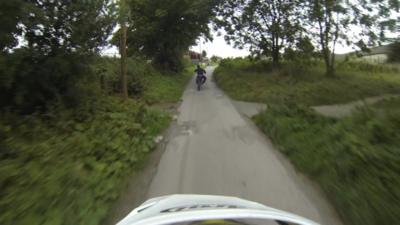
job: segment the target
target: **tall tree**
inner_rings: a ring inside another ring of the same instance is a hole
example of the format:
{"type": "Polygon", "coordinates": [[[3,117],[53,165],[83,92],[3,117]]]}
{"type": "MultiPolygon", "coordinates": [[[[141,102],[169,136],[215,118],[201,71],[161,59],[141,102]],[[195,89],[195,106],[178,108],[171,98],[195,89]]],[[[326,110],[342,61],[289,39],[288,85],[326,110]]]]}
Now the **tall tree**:
{"type": "Polygon", "coordinates": [[[248,47],[253,55],[272,57],[273,64],[278,67],[282,48],[293,43],[297,33],[302,29],[299,25],[300,18],[298,17],[299,1],[295,0],[291,1],[287,0],[228,0],[221,4],[218,11],[220,16],[216,23],[219,27],[225,28],[226,32],[225,39],[228,43],[233,42],[234,46],[239,48],[248,47]]]}
{"type": "Polygon", "coordinates": [[[26,12],[29,16],[22,22],[24,35],[29,47],[41,52],[45,55],[49,54],[53,54],[58,51],[70,53],[95,53],[99,51],[101,46],[105,45],[109,34],[112,30],[115,18],[112,9],[112,0],[71,1],[37,0],[29,0],[26,7],[30,10],[26,12]]]}
{"type": "MultiPolygon", "coordinates": [[[[91,72],[89,66],[92,56],[98,53],[101,47],[105,45],[114,25],[113,0],[69,1],[39,0],[30,0],[20,1],[16,0],[10,7],[16,9],[22,9],[24,15],[15,17],[17,22],[13,22],[17,29],[9,29],[12,36],[17,40],[16,35],[20,34],[19,38],[24,40],[24,45],[10,53],[5,58],[6,71],[0,71],[0,77],[7,77],[8,81],[6,87],[1,83],[1,92],[5,97],[1,99],[0,105],[11,105],[19,108],[24,112],[30,112],[39,107],[43,108],[51,100],[56,98],[62,100],[67,104],[78,104],[82,96],[77,97],[81,87],[79,82],[88,77],[91,72]]],[[[6,48],[11,48],[17,44],[9,41],[6,48]]]]}
{"type": "Polygon", "coordinates": [[[207,57],[207,53],[204,49],[201,54],[202,55],[202,59],[203,58],[207,57]]]}
{"type": "Polygon", "coordinates": [[[4,51],[11,48],[15,47],[18,43],[17,36],[21,35],[22,29],[18,24],[24,16],[24,3],[20,0],[2,0],[0,3],[0,14],[1,18],[0,23],[0,51],[4,51]]]}
{"type": "Polygon", "coordinates": [[[183,55],[187,50],[189,46],[193,45],[198,37],[202,35],[210,38],[208,24],[210,20],[214,15],[213,7],[217,4],[218,0],[171,0],[167,1],[163,0],[131,0],[129,4],[131,12],[131,18],[128,29],[128,55],[140,55],[152,60],[156,66],[165,69],[173,70],[177,71],[183,68],[181,64],[181,59],[183,55]]]}
{"type": "Polygon", "coordinates": [[[325,63],[327,76],[333,76],[335,73],[335,49],[338,42],[357,45],[362,49],[369,45],[374,45],[376,41],[385,39],[385,29],[393,30],[396,23],[395,20],[389,18],[391,14],[391,9],[399,9],[399,0],[385,0],[381,1],[371,0],[355,0],[351,1],[343,0],[313,0],[311,1],[304,1],[308,22],[310,22],[309,33],[313,33],[318,43],[325,63]],[[351,30],[356,30],[355,32],[351,30]]]}

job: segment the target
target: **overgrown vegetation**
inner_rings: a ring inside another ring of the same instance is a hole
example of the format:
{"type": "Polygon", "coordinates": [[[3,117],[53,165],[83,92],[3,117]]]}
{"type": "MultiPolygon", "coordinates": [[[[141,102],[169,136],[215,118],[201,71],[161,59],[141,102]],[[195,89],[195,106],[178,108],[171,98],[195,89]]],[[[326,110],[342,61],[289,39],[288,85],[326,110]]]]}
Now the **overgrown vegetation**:
{"type": "Polygon", "coordinates": [[[399,40],[391,45],[390,46],[390,52],[388,56],[388,61],[392,63],[400,63],[400,42],[399,40]]]}
{"type": "Polygon", "coordinates": [[[146,105],[161,102],[174,102],[178,101],[192,72],[191,67],[181,74],[163,74],[144,61],[129,59],[128,64],[129,91],[134,99],[125,101],[115,96],[119,91],[119,59],[99,57],[88,71],[92,71],[91,81],[81,82],[89,94],[74,93],[81,97],[80,104],[72,108],[63,101],[49,103],[45,111],[22,116],[10,111],[1,113],[0,128],[0,196],[2,196],[0,203],[0,224],[99,224],[106,215],[114,201],[121,193],[125,179],[140,168],[154,144],[154,138],[169,124],[170,116],[165,113],[149,109],[146,105]]]}
{"type": "Polygon", "coordinates": [[[220,87],[232,97],[239,100],[273,103],[293,102],[308,105],[323,105],[339,103],[343,103],[367,97],[390,93],[400,93],[400,77],[398,68],[381,65],[374,65],[365,63],[347,62],[341,62],[338,66],[336,78],[330,78],[324,77],[324,69],[319,61],[313,61],[306,64],[302,64],[287,62],[278,70],[273,70],[271,64],[267,61],[252,61],[248,59],[234,59],[232,60],[223,60],[215,72],[215,78],[220,87]]]}
{"type": "Polygon", "coordinates": [[[152,59],[155,67],[179,72],[183,70],[184,66],[180,60],[190,46],[196,44],[196,39],[200,36],[211,38],[208,24],[210,19],[214,17],[214,7],[220,1],[212,0],[199,0],[195,1],[185,0],[154,0],[150,1],[144,0],[137,0],[135,1],[127,1],[127,5],[130,12],[130,19],[128,23],[127,41],[128,47],[128,55],[133,56],[139,55],[148,59],[152,59]]]}
{"type": "MultiPolygon", "coordinates": [[[[249,46],[265,57],[274,57],[279,63],[281,50],[285,49],[285,56],[294,59],[304,56],[308,60],[297,60],[295,64],[286,63],[278,72],[272,70],[269,63],[244,60],[223,61],[217,72],[217,80],[231,95],[248,100],[268,101],[273,103],[300,102],[307,105],[336,103],[384,93],[398,93],[398,70],[364,64],[343,64],[335,79],[322,78],[323,68],[313,57],[324,56],[327,69],[334,70],[334,46],[336,42],[363,39],[384,40],[384,31],[393,29],[397,22],[391,18],[391,12],[399,9],[398,1],[386,0],[377,5],[375,1],[292,1],[290,7],[282,3],[277,11],[275,1],[230,0],[226,1],[204,0],[153,0],[118,1],[108,0],[70,1],[38,0],[33,1],[15,0],[1,0],[0,8],[0,116],[0,224],[98,224],[106,214],[110,204],[118,196],[123,180],[134,170],[140,167],[154,143],[153,139],[170,121],[165,113],[148,109],[146,104],[178,101],[192,70],[182,71],[186,66],[181,57],[200,35],[211,39],[209,21],[230,18],[226,23],[216,25],[228,28],[226,38],[234,41],[236,46],[249,46]],[[122,60],[99,57],[100,49],[110,44],[118,45],[122,60]],[[359,38],[351,39],[346,31],[357,25],[362,31],[359,38]],[[302,36],[309,27],[319,27],[314,35],[302,36]],[[267,24],[269,28],[264,35],[257,33],[267,24]],[[290,15],[290,19],[281,23],[283,14],[290,15]],[[113,32],[118,21],[122,31],[113,32]],[[319,53],[314,52],[314,44],[319,45],[319,53]],[[258,18],[269,12],[267,20],[258,18]],[[238,19],[239,13],[234,13],[247,11],[238,19]],[[135,58],[127,59],[126,54],[135,58]]],[[[382,187],[391,182],[392,174],[384,172],[385,180],[365,180],[377,182],[363,188],[357,185],[349,191],[350,198],[338,198],[338,205],[351,204],[345,201],[354,198],[360,205],[359,211],[351,211],[345,214],[357,222],[364,215],[372,221],[394,222],[391,218],[399,211],[395,206],[373,218],[375,211],[370,209],[370,202],[377,203],[375,208],[391,206],[373,195],[373,190],[381,194],[382,187]],[[369,194],[366,204],[357,198],[369,194]]],[[[373,117],[364,116],[373,139],[360,143],[367,146],[378,143],[383,150],[371,156],[356,151],[358,145],[348,146],[341,153],[345,159],[344,174],[359,173],[357,161],[353,170],[350,161],[355,157],[385,159],[387,150],[398,144],[390,135],[398,121],[388,116],[369,125],[373,117]],[[380,132],[387,123],[391,128],[389,133],[380,132]]],[[[365,171],[391,168],[398,169],[394,157],[388,160],[390,167],[380,168],[381,164],[372,164],[365,171]]],[[[340,131],[346,131],[339,122],[320,118],[321,123],[337,123],[340,131]]],[[[295,109],[292,116],[309,117],[309,113],[295,109]]],[[[327,182],[326,190],[338,191],[327,182]]],[[[259,117],[262,126],[264,118],[270,118],[267,114],[259,117]]],[[[386,198],[397,199],[398,195],[393,197],[389,191],[386,198]]],[[[285,131],[277,124],[277,132],[285,131]]]]}
{"type": "MultiPolygon", "coordinates": [[[[124,186],[125,180],[144,163],[147,155],[154,146],[154,139],[168,124],[171,118],[166,113],[149,109],[148,104],[178,100],[191,73],[181,70],[188,66],[182,59],[182,54],[165,54],[180,64],[180,72],[171,73],[174,68],[166,68],[166,72],[153,69],[155,55],[146,55],[148,60],[143,59],[142,54],[136,58],[128,59],[126,76],[120,76],[121,64],[119,59],[100,57],[100,49],[108,44],[109,39],[122,12],[117,2],[109,0],[69,1],[40,0],[34,1],[11,0],[0,1],[0,13],[4,19],[0,23],[0,196],[0,224],[60,224],[100,224],[124,186]],[[124,92],[124,99],[119,97],[124,86],[130,90],[124,92]],[[121,77],[128,79],[127,86],[122,85],[121,77]]],[[[185,48],[196,39],[199,32],[194,34],[180,48],[185,48]]],[[[179,34],[167,36],[173,40],[179,34]]],[[[200,19],[208,22],[208,17],[200,19]]]]}
{"type": "Polygon", "coordinates": [[[181,98],[183,92],[189,80],[193,74],[194,67],[188,67],[180,74],[175,74],[161,75],[160,73],[156,73],[152,74],[144,79],[149,88],[144,91],[142,98],[146,103],[150,104],[161,103],[166,103],[164,102],[171,103],[178,102],[181,98]]]}
{"type": "Polygon", "coordinates": [[[92,95],[92,89],[90,81],[93,74],[88,67],[92,62],[100,47],[106,44],[107,37],[111,34],[114,24],[113,20],[114,16],[112,8],[106,7],[112,3],[108,0],[98,0],[79,2],[51,1],[47,0],[35,1],[16,1],[7,0],[0,2],[0,14],[6,19],[1,22],[1,26],[11,28],[0,32],[0,107],[15,111],[22,114],[28,114],[38,111],[45,111],[52,101],[58,101],[70,107],[75,107],[82,103],[82,97],[92,95]],[[22,38],[25,42],[20,48],[14,48],[19,43],[18,38],[22,38]]]}
{"type": "Polygon", "coordinates": [[[398,99],[382,102],[372,107],[362,108],[351,116],[339,120],[327,118],[318,115],[309,108],[297,104],[277,105],[270,105],[268,110],[255,117],[255,122],[292,161],[297,168],[309,175],[318,182],[331,200],[344,220],[345,224],[354,225],[362,224],[366,225],[395,224],[399,221],[400,206],[397,200],[400,196],[400,156],[399,152],[400,138],[399,132],[400,128],[400,100],[398,99]]]}
{"type": "Polygon", "coordinates": [[[400,98],[382,101],[374,105],[361,108],[350,116],[340,119],[327,118],[314,112],[309,106],[343,103],[367,97],[390,93],[400,93],[400,74],[398,68],[385,65],[377,65],[360,62],[342,61],[338,66],[337,77],[331,78],[324,76],[324,68],[317,59],[298,64],[302,61],[287,61],[279,70],[273,69],[269,61],[252,61],[248,59],[233,59],[222,61],[216,72],[216,81],[233,98],[242,100],[263,102],[268,104],[267,110],[253,118],[256,123],[272,140],[281,151],[285,153],[297,168],[308,175],[319,183],[342,217],[345,224],[352,225],[364,224],[366,225],[393,224],[399,220],[400,206],[396,200],[400,197],[400,180],[399,153],[400,137],[398,133],[400,129],[400,98]]]}
{"type": "MultiPolygon", "coordinates": [[[[139,59],[129,58],[127,66],[128,82],[128,91],[131,95],[134,98],[149,104],[171,102],[177,102],[180,98],[187,83],[193,74],[194,68],[189,61],[182,60],[185,69],[179,73],[168,71],[161,72],[153,67],[151,63],[139,59]]],[[[120,84],[119,73],[119,59],[106,57],[102,57],[97,59],[97,60],[93,67],[97,74],[102,89],[107,93],[118,93],[120,84]]]]}
{"type": "Polygon", "coordinates": [[[103,96],[79,109],[69,110],[58,108],[50,109],[44,114],[39,114],[22,117],[6,113],[1,115],[0,126],[1,131],[0,142],[1,149],[0,156],[0,211],[0,224],[6,224],[94,224],[98,224],[107,214],[110,206],[119,195],[126,177],[139,168],[154,145],[154,137],[169,124],[169,115],[148,109],[142,104],[129,100],[124,102],[119,98],[103,96]]]}

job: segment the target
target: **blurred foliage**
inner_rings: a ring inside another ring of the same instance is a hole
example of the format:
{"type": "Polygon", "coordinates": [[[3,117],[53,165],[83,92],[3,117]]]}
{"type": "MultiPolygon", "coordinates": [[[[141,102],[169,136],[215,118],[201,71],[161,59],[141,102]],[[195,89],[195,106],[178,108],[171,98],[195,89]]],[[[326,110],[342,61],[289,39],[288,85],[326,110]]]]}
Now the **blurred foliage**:
{"type": "Polygon", "coordinates": [[[390,52],[388,56],[388,61],[392,63],[400,63],[400,41],[398,41],[390,45],[390,52]]]}
{"type": "Polygon", "coordinates": [[[283,56],[284,59],[293,63],[297,66],[299,70],[303,72],[315,64],[316,58],[319,58],[320,54],[320,53],[316,52],[311,39],[307,37],[304,37],[300,38],[296,38],[295,43],[295,47],[289,47],[285,49],[283,56]]]}
{"type": "MultiPolygon", "coordinates": [[[[214,0],[199,0],[195,1],[189,0],[154,0],[150,1],[146,0],[137,0],[133,1],[129,1],[128,4],[130,11],[130,21],[128,29],[128,55],[140,55],[152,60],[157,68],[179,72],[184,69],[181,59],[191,45],[195,44],[197,38],[202,35],[206,37],[210,38],[208,22],[214,16],[213,8],[218,1],[214,0]]],[[[118,43],[118,32],[114,39],[114,43],[118,43]]]]}
{"type": "Polygon", "coordinates": [[[328,78],[324,76],[324,67],[320,61],[314,61],[306,66],[299,66],[297,61],[285,61],[280,69],[274,70],[269,61],[244,59],[236,58],[238,59],[228,59],[222,60],[215,72],[215,78],[220,87],[232,97],[239,100],[274,103],[281,103],[289,101],[309,105],[324,105],[349,102],[367,97],[391,93],[400,93],[400,77],[398,68],[384,65],[377,65],[358,62],[341,62],[337,68],[337,76],[334,78],[328,78]]]}
{"type": "MultiPolygon", "coordinates": [[[[166,113],[149,109],[144,103],[152,103],[178,100],[191,73],[162,74],[154,69],[145,59],[128,59],[129,91],[134,100],[130,99],[123,101],[115,96],[119,89],[120,61],[115,58],[99,57],[99,51],[106,43],[115,25],[116,19],[115,0],[69,1],[39,0],[34,1],[12,0],[1,0],[0,8],[0,87],[0,224],[55,224],[100,224],[121,192],[126,178],[143,164],[146,157],[155,144],[154,139],[168,124],[170,119],[166,113]]],[[[189,66],[186,61],[176,58],[184,68],[189,66]]]]}
{"type": "Polygon", "coordinates": [[[163,75],[159,73],[154,73],[146,77],[145,79],[147,86],[152,88],[147,88],[144,92],[141,98],[143,100],[147,103],[150,104],[168,102],[178,102],[181,98],[183,92],[191,77],[193,76],[194,66],[186,67],[186,69],[180,73],[176,74],[177,73],[168,73],[163,75]]]}
{"type": "Polygon", "coordinates": [[[22,30],[20,26],[17,26],[18,22],[21,21],[24,16],[24,8],[21,0],[2,0],[0,3],[0,14],[2,19],[0,21],[0,52],[5,51],[8,49],[15,47],[18,43],[16,36],[21,34],[22,30]]]}
{"type": "Polygon", "coordinates": [[[367,97],[391,93],[400,93],[400,78],[398,68],[387,65],[370,64],[363,62],[341,61],[337,66],[337,77],[329,78],[325,76],[322,62],[315,60],[302,70],[298,60],[286,60],[279,70],[274,69],[269,61],[245,59],[223,59],[215,72],[216,82],[232,97],[239,100],[268,102],[268,109],[254,118],[255,122],[292,161],[294,165],[317,181],[334,204],[346,224],[353,225],[363,224],[367,225],[396,224],[399,219],[400,207],[396,199],[400,199],[400,155],[398,151],[400,143],[400,98],[381,102],[373,106],[361,108],[351,116],[340,119],[327,118],[316,114],[307,106],[314,105],[324,105],[349,102],[367,97]]]}
{"type": "Polygon", "coordinates": [[[217,10],[218,15],[215,19],[216,26],[225,30],[224,39],[230,44],[242,49],[247,47],[252,55],[260,57],[270,57],[275,67],[279,66],[281,58],[281,50],[287,46],[291,46],[304,29],[301,25],[301,21],[307,18],[302,16],[302,11],[306,9],[300,0],[285,1],[267,0],[262,1],[244,0],[226,0],[221,2],[217,10]]]}
{"type": "Polygon", "coordinates": [[[213,56],[212,55],[210,59],[213,64],[218,64],[222,59],[222,57],[214,55],[213,56]]]}
{"type": "MultiPolygon", "coordinates": [[[[182,72],[176,73],[168,71],[162,72],[154,68],[150,62],[137,58],[128,58],[127,68],[128,74],[128,91],[131,97],[149,104],[168,102],[177,102],[180,98],[187,83],[193,74],[194,66],[187,60],[182,60],[185,68],[182,72]]],[[[119,75],[120,71],[120,62],[118,58],[102,57],[98,57],[92,67],[97,75],[97,78],[102,89],[106,93],[111,94],[115,94],[119,93],[120,79],[119,75]]]]}
{"type": "Polygon", "coordinates": [[[340,71],[358,71],[367,74],[372,74],[383,73],[392,74],[392,77],[397,77],[400,72],[399,68],[394,65],[390,64],[383,64],[369,63],[366,61],[342,61],[337,64],[340,71]]]}
{"type": "MultiPolygon", "coordinates": [[[[99,81],[100,86],[105,93],[110,94],[115,94],[120,93],[120,87],[121,83],[120,78],[120,67],[121,63],[119,58],[103,57],[97,57],[92,67],[96,74],[99,81]]],[[[127,63],[128,93],[133,96],[138,96],[142,95],[145,89],[145,80],[144,78],[154,73],[158,73],[154,68],[145,61],[137,59],[132,58],[128,58],[127,63]]]]}
{"type": "Polygon", "coordinates": [[[55,55],[47,56],[34,52],[26,48],[16,49],[13,54],[0,55],[0,107],[11,109],[23,114],[28,114],[38,110],[43,111],[48,107],[48,103],[54,101],[61,101],[67,106],[73,107],[82,103],[82,96],[87,97],[93,96],[97,89],[89,81],[95,77],[88,65],[93,61],[91,55],[82,55],[75,53],[68,53],[60,52],[55,55]]]}
{"type": "Polygon", "coordinates": [[[48,103],[55,100],[61,101],[67,106],[73,107],[80,104],[82,96],[90,95],[91,85],[85,85],[93,74],[89,67],[93,56],[98,52],[100,47],[105,45],[114,25],[114,14],[112,0],[72,1],[55,1],[49,0],[27,1],[12,1],[6,0],[0,3],[0,14],[6,19],[1,21],[1,28],[4,33],[0,33],[0,108],[17,111],[23,114],[28,114],[38,110],[43,111],[48,107],[48,103]],[[23,39],[21,47],[14,49],[18,42],[18,38],[23,39]]]}
{"type": "MultiPolygon", "coordinates": [[[[188,69],[184,73],[174,74],[161,74],[145,61],[137,59],[128,59],[129,90],[134,100],[123,101],[119,98],[113,96],[118,92],[120,63],[118,58],[92,57],[91,63],[82,68],[72,60],[67,64],[68,57],[57,63],[57,70],[54,75],[69,75],[73,69],[81,75],[87,69],[88,73],[76,83],[76,87],[67,83],[56,84],[75,89],[73,94],[80,104],[68,105],[63,97],[50,100],[43,97],[47,109],[23,115],[11,107],[1,112],[0,127],[0,218],[0,224],[99,224],[109,212],[109,208],[121,193],[125,179],[135,170],[139,169],[155,144],[154,139],[169,123],[170,117],[165,113],[148,109],[144,103],[174,102],[178,101],[188,80],[193,73],[192,68],[187,63],[188,69]]],[[[40,85],[26,82],[32,89],[12,90],[12,94],[26,93],[27,97],[34,98],[40,85]]],[[[39,74],[46,67],[15,67],[22,70],[20,74],[29,69],[39,74]]],[[[37,107],[33,102],[23,99],[24,106],[29,103],[37,107]]],[[[26,88],[20,84],[15,88],[26,88]]],[[[7,85],[6,81],[1,85],[7,85]]]]}
{"type": "Polygon", "coordinates": [[[400,208],[399,202],[400,196],[400,156],[399,152],[400,140],[400,98],[384,101],[372,107],[361,108],[351,116],[339,120],[327,118],[318,115],[309,108],[295,104],[269,105],[268,110],[255,117],[255,122],[280,148],[292,161],[297,168],[309,175],[318,182],[334,204],[346,224],[353,225],[363,224],[368,225],[395,224],[399,222],[400,208]]]}
{"type": "Polygon", "coordinates": [[[108,212],[110,206],[119,195],[125,178],[133,169],[138,169],[148,153],[154,146],[154,139],[169,122],[169,116],[164,113],[151,110],[142,105],[129,100],[123,102],[118,98],[102,96],[96,101],[90,102],[86,105],[74,110],[67,110],[59,106],[55,106],[44,114],[40,114],[21,117],[13,114],[2,114],[0,122],[0,197],[0,224],[61,224],[99,224],[108,212]]]}
{"type": "Polygon", "coordinates": [[[239,48],[246,48],[254,55],[260,58],[271,58],[274,65],[278,67],[283,49],[296,48],[296,39],[306,37],[312,41],[308,42],[315,44],[325,65],[326,75],[335,76],[335,48],[338,44],[350,46],[355,45],[363,49],[367,47],[376,45],[386,39],[385,35],[388,31],[395,32],[398,24],[398,20],[395,15],[399,12],[399,0],[354,0],[350,1],[336,0],[315,0],[311,1],[297,0],[288,1],[266,0],[226,0],[220,2],[216,10],[218,15],[214,19],[215,28],[222,28],[226,31],[223,35],[226,41],[239,48]],[[359,29],[357,33],[351,32],[355,28],[359,29]]]}

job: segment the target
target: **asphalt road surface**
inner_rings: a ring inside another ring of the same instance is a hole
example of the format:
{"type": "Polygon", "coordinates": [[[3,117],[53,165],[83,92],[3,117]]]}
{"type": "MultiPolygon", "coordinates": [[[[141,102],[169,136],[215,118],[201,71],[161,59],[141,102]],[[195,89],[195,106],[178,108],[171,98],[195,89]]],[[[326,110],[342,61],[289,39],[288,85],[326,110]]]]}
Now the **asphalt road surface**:
{"type": "Polygon", "coordinates": [[[166,149],[160,160],[157,171],[152,181],[147,194],[147,198],[179,193],[192,194],[206,194],[235,196],[254,201],[306,217],[322,224],[331,225],[342,224],[335,212],[319,189],[305,177],[295,171],[289,162],[274,148],[270,142],[246,117],[241,115],[232,104],[230,99],[218,88],[212,80],[212,68],[208,67],[207,72],[208,80],[201,91],[197,91],[193,79],[189,84],[183,96],[183,101],[178,110],[177,124],[167,137],[166,149]]]}

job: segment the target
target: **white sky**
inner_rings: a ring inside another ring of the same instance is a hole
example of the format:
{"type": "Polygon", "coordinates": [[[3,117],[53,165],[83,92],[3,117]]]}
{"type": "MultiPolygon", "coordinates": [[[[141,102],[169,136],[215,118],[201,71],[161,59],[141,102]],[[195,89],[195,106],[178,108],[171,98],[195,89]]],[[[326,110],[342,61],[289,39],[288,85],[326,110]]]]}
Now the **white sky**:
{"type": "MultiPolygon", "coordinates": [[[[229,57],[241,57],[249,55],[249,51],[245,49],[241,50],[240,49],[236,49],[226,43],[223,36],[217,36],[217,32],[213,33],[214,40],[211,42],[204,42],[204,38],[200,38],[197,42],[198,44],[189,48],[192,50],[200,53],[203,49],[207,52],[207,56],[210,57],[214,55],[219,56],[224,58],[229,57]]],[[[344,46],[337,43],[335,53],[342,54],[352,52],[356,50],[349,46],[344,46]]],[[[102,52],[103,55],[113,56],[118,55],[118,51],[117,47],[114,46],[110,47],[106,47],[102,52]]],[[[397,37],[398,33],[389,36],[397,37]]]]}
{"type": "MultiPolygon", "coordinates": [[[[204,50],[207,52],[207,56],[210,57],[214,55],[219,56],[224,58],[229,57],[241,57],[249,55],[249,51],[245,49],[241,50],[240,49],[236,49],[226,43],[223,37],[224,36],[220,36],[214,35],[214,39],[212,42],[208,42],[204,43],[204,39],[200,39],[202,40],[200,42],[199,40],[197,45],[191,47],[191,50],[195,51],[200,53],[200,52],[204,50]]],[[[340,54],[351,52],[355,50],[348,46],[342,46],[338,44],[337,44],[335,53],[340,54]]]]}
{"type": "MultiPolygon", "coordinates": [[[[214,35],[214,39],[212,42],[208,42],[204,43],[204,39],[201,39],[201,45],[199,40],[197,45],[191,47],[191,50],[195,51],[200,53],[203,49],[207,52],[207,56],[210,57],[214,55],[219,56],[224,58],[229,57],[241,57],[249,55],[249,51],[245,49],[242,50],[236,49],[226,43],[223,36],[214,35]]],[[[113,56],[118,55],[118,51],[117,47],[114,46],[106,48],[102,51],[103,55],[113,56]]],[[[351,52],[355,50],[348,46],[342,46],[338,45],[336,48],[336,53],[341,54],[351,52]]]]}
{"type": "Polygon", "coordinates": [[[117,47],[115,46],[107,46],[109,47],[105,47],[103,50],[102,48],[101,55],[109,56],[113,57],[114,56],[119,56],[119,52],[117,47]]]}
{"type": "Polygon", "coordinates": [[[219,56],[224,58],[229,57],[241,57],[249,55],[249,51],[244,49],[242,50],[236,49],[231,46],[227,44],[222,36],[213,35],[214,39],[212,42],[208,42],[204,43],[204,39],[202,38],[199,40],[197,45],[190,48],[193,49],[191,50],[201,53],[204,49],[207,53],[207,56],[210,57],[214,55],[219,56]]]}

